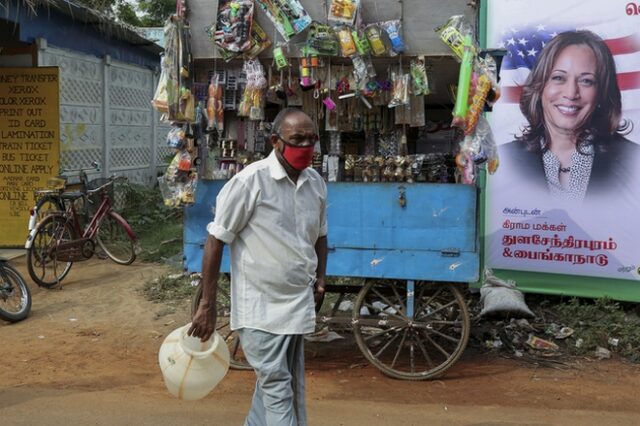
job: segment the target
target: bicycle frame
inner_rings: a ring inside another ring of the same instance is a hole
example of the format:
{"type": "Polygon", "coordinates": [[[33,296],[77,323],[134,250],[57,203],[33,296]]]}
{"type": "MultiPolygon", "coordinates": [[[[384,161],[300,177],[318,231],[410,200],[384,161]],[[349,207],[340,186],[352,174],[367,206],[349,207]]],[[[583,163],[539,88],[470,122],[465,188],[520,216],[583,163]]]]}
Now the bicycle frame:
{"type": "Polygon", "coordinates": [[[93,239],[97,233],[99,227],[102,221],[108,214],[111,209],[111,201],[109,197],[103,193],[101,198],[101,202],[96,212],[91,217],[91,221],[87,224],[83,230],[79,220],[79,216],[72,201],[69,201],[69,204],[67,208],[67,218],[71,221],[75,234],[80,238],[88,238],[93,239]]]}

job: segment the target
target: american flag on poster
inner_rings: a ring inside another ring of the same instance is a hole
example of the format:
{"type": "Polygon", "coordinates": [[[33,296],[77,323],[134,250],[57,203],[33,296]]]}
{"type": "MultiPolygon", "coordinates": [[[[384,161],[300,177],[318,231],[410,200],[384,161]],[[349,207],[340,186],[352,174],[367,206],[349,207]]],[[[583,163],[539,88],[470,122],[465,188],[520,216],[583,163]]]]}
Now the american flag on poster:
{"type": "MultiPolygon", "coordinates": [[[[507,50],[502,64],[500,76],[501,80],[501,86],[503,91],[501,101],[508,103],[518,103],[522,87],[530,71],[537,61],[539,55],[546,44],[554,37],[561,32],[577,29],[554,27],[549,27],[541,24],[533,28],[520,29],[512,28],[502,31],[502,38],[496,47],[507,50]]],[[[604,39],[616,62],[618,82],[624,97],[626,91],[640,89],[640,58],[638,54],[640,50],[640,35],[634,34],[612,38],[605,38],[597,32],[597,25],[593,28],[587,27],[579,28],[593,31],[604,39]]]]}

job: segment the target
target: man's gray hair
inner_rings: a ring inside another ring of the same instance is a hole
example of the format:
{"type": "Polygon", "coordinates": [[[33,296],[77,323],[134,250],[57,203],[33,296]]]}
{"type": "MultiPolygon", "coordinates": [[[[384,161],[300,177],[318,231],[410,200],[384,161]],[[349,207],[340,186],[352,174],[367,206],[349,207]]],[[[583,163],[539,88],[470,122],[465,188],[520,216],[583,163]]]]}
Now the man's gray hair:
{"type": "Polygon", "coordinates": [[[300,113],[307,115],[301,109],[292,107],[286,107],[279,112],[275,118],[271,126],[271,134],[280,133],[280,129],[285,119],[290,115],[300,113]]]}

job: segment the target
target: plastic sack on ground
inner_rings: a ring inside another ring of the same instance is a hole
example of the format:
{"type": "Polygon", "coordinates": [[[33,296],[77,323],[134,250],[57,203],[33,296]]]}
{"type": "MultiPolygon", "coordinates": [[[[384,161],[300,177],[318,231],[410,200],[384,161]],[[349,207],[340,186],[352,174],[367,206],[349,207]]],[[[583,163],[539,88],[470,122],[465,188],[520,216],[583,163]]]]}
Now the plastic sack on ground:
{"type": "Polygon", "coordinates": [[[480,301],[483,306],[479,316],[493,315],[497,315],[501,314],[511,316],[523,316],[534,317],[533,313],[528,307],[525,302],[523,293],[518,289],[514,280],[503,280],[494,276],[492,270],[487,268],[485,271],[485,282],[481,288],[480,292],[481,296],[480,301]]]}

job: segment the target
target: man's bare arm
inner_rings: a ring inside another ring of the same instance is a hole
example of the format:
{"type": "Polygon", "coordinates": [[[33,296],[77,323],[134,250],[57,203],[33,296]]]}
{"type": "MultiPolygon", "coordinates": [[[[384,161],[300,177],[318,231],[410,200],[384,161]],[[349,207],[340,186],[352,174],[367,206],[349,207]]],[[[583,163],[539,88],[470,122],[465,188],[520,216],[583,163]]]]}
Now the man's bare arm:
{"type": "Polygon", "coordinates": [[[213,236],[209,235],[204,248],[203,260],[201,285],[203,289],[202,296],[199,306],[192,320],[192,324],[187,334],[196,337],[200,337],[202,341],[208,340],[215,330],[217,317],[216,307],[217,291],[217,286],[224,245],[224,243],[213,236]]]}

